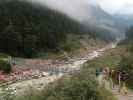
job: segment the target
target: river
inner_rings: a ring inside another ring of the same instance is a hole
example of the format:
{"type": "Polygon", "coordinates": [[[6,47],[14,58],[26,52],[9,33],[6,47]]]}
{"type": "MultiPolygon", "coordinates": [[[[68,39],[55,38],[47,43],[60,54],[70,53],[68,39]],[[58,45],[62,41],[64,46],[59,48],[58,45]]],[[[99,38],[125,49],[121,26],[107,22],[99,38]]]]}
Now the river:
{"type": "Polygon", "coordinates": [[[26,91],[31,88],[37,89],[40,90],[44,88],[48,84],[57,80],[61,78],[63,75],[73,73],[71,72],[79,71],[82,65],[89,60],[91,60],[102,55],[103,55],[104,52],[111,49],[116,47],[118,42],[114,42],[116,43],[111,43],[108,45],[106,47],[95,50],[93,52],[89,53],[83,57],[82,58],[74,59],[70,59],[70,61],[72,60],[73,62],[66,64],[62,65],[64,66],[58,67],[58,74],[56,73],[57,74],[48,75],[47,77],[43,77],[38,79],[33,79],[25,81],[15,83],[8,86],[8,90],[9,89],[13,90],[13,93],[18,95],[19,94],[26,93],[23,91],[26,91]]]}

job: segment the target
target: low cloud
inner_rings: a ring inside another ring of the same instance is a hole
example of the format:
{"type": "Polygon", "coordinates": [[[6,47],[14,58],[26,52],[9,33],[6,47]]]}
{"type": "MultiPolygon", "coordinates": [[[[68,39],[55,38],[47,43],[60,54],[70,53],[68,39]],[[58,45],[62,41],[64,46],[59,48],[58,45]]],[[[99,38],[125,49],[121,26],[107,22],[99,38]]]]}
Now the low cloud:
{"type": "Polygon", "coordinates": [[[88,1],[90,0],[27,0],[33,3],[39,3],[37,4],[48,6],[49,8],[57,10],[62,12],[73,18],[77,19],[78,21],[82,21],[82,20],[91,18],[91,16],[89,14],[89,4],[90,4],[92,3],[88,1]]]}
{"type": "Polygon", "coordinates": [[[111,14],[118,13],[127,14],[125,13],[132,14],[133,14],[133,0],[114,0],[116,1],[110,0],[93,0],[93,3],[97,3],[98,4],[107,12],[111,14]]]}

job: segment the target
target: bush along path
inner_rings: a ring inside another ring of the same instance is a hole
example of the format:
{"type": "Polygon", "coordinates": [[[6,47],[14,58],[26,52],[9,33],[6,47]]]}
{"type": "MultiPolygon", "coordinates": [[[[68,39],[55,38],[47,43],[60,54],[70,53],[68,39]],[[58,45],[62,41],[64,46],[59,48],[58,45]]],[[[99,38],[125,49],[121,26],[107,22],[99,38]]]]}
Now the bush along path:
{"type": "Polygon", "coordinates": [[[105,73],[103,70],[97,77],[98,83],[99,81],[100,86],[102,86],[109,90],[110,91],[115,95],[118,100],[133,100],[133,92],[130,90],[125,88],[128,88],[124,86],[120,88],[120,86],[116,84],[112,81],[110,80],[113,80],[108,78],[110,77],[106,74],[105,73]]]}

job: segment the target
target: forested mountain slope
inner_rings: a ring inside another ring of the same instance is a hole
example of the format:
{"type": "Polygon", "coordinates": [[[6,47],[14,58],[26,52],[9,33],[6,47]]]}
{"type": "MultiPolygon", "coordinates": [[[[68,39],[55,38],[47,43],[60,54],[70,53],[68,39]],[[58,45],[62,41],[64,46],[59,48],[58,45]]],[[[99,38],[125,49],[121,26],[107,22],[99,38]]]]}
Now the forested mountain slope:
{"type": "MultiPolygon", "coordinates": [[[[46,51],[50,49],[53,50],[58,50],[57,48],[61,45],[59,44],[63,44],[66,42],[67,34],[87,34],[94,38],[98,38],[98,37],[103,39],[107,38],[106,40],[112,39],[112,36],[108,37],[104,36],[105,38],[99,36],[97,29],[90,30],[90,26],[85,26],[85,24],[79,22],[71,18],[64,14],[52,9],[50,9],[44,6],[38,5],[33,4],[25,1],[19,0],[5,0],[0,2],[0,52],[3,52],[8,53],[12,55],[19,56],[28,56],[28,57],[32,56],[32,54],[42,50],[46,51]]],[[[103,33],[105,32],[104,30],[103,33]]]]}
{"type": "Polygon", "coordinates": [[[38,6],[31,4],[30,3],[16,0],[6,0],[0,2],[0,49],[1,52],[5,52],[10,53],[14,55],[15,53],[15,55],[19,53],[24,54],[27,52],[32,51],[39,49],[56,49],[56,48],[61,42],[65,42],[66,35],[70,33],[73,33],[80,34],[89,32],[90,31],[86,28],[85,30],[84,26],[66,16],[66,15],[60,13],[54,10],[51,10],[45,7],[38,6]]]}

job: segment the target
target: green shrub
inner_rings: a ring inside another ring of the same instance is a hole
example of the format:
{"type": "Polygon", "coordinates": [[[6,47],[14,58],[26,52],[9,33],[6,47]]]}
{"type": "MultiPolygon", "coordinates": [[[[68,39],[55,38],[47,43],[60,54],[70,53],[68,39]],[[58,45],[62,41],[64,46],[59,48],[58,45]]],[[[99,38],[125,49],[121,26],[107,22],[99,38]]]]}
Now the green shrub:
{"type": "Polygon", "coordinates": [[[2,53],[0,53],[0,58],[8,58],[9,56],[9,55],[2,53]]]}
{"type": "Polygon", "coordinates": [[[10,64],[6,61],[2,60],[0,60],[0,70],[4,71],[5,73],[9,73],[11,70],[12,69],[10,64]]]}
{"type": "Polygon", "coordinates": [[[123,42],[122,47],[123,45],[125,49],[126,47],[126,52],[125,53],[122,57],[121,62],[120,60],[119,67],[116,69],[118,70],[122,72],[123,72],[122,76],[123,75],[122,77],[124,78],[123,81],[125,81],[129,88],[133,89],[133,76],[132,78],[133,72],[133,41],[131,36],[129,35],[132,35],[132,31],[130,34],[131,29],[128,34],[127,39],[124,41],[123,42]]]}
{"type": "Polygon", "coordinates": [[[125,73],[125,75],[123,75],[124,79],[125,83],[126,82],[128,86],[129,87],[133,89],[133,76],[132,78],[133,72],[133,55],[131,55],[129,56],[123,57],[118,68],[119,71],[120,69],[120,71],[125,73]]]}

